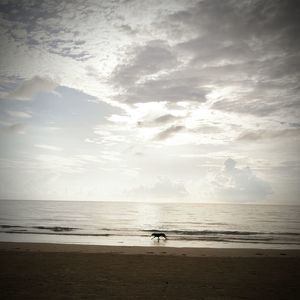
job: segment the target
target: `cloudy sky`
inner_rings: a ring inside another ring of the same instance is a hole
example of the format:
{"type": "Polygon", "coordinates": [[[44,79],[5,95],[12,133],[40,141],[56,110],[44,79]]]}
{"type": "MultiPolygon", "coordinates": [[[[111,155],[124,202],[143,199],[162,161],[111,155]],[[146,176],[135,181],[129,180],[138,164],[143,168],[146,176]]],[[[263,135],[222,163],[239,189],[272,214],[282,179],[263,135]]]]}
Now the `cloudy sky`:
{"type": "Polygon", "coordinates": [[[300,82],[299,2],[290,0],[283,1],[179,0],[60,1],[0,0],[0,7],[0,77],[0,199],[51,199],[74,200],[210,202],[277,203],[300,204],[300,160],[299,156],[300,124],[299,94],[300,82]]]}

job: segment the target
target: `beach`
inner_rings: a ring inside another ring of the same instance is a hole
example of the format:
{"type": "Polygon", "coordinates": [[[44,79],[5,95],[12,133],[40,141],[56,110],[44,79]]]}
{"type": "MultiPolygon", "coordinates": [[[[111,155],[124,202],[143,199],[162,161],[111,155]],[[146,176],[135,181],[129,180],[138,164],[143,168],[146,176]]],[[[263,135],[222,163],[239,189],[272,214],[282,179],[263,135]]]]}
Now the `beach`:
{"type": "Polygon", "coordinates": [[[2,299],[178,299],[297,299],[300,295],[300,250],[234,249],[190,248],[108,246],[24,243],[0,243],[1,277],[0,283],[2,299]]]}

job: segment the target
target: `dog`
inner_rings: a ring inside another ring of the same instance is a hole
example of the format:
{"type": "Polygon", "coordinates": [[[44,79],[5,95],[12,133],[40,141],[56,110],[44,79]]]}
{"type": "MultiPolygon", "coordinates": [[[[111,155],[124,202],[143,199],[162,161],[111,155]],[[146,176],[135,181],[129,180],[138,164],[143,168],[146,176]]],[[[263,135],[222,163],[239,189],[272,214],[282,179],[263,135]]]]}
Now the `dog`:
{"type": "Polygon", "coordinates": [[[156,238],[158,239],[159,242],[160,237],[163,237],[166,241],[167,238],[165,234],[166,233],[159,232],[157,233],[152,233],[151,235],[151,239],[156,238]]]}

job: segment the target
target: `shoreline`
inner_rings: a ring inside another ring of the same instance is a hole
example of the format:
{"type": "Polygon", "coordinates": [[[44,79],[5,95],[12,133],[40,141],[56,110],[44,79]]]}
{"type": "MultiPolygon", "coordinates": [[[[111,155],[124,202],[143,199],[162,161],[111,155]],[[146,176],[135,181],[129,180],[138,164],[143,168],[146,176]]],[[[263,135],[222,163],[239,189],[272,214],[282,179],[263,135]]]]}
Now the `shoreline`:
{"type": "Polygon", "coordinates": [[[174,256],[201,257],[300,257],[300,249],[271,249],[249,248],[195,248],[177,247],[155,246],[117,246],[97,245],[75,244],[40,243],[8,242],[0,242],[0,252],[9,251],[21,252],[64,253],[86,253],[113,254],[136,255],[151,255],[174,256]]]}

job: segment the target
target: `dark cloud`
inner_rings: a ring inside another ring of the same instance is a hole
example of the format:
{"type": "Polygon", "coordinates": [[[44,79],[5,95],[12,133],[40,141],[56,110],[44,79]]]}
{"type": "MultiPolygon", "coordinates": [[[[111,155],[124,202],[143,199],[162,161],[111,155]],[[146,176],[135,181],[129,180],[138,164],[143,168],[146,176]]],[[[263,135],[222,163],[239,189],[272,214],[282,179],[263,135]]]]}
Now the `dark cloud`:
{"type": "Polygon", "coordinates": [[[248,131],[241,134],[237,139],[237,140],[249,142],[250,141],[254,141],[270,139],[281,138],[300,138],[300,129],[296,128],[298,129],[294,129],[274,130],[264,130],[248,131]]]}
{"type": "Polygon", "coordinates": [[[169,126],[157,134],[154,138],[155,141],[160,141],[165,140],[173,136],[177,133],[182,132],[190,133],[198,135],[207,135],[219,133],[223,131],[221,127],[213,125],[207,125],[201,124],[193,128],[188,128],[181,124],[185,117],[176,117],[170,114],[167,114],[149,121],[143,121],[138,122],[138,126],[143,127],[160,127],[165,125],[169,126]]]}
{"type": "Polygon", "coordinates": [[[169,123],[173,123],[179,121],[183,119],[183,117],[175,116],[171,114],[166,114],[159,117],[155,118],[151,120],[143,121],[139,121],[137,125],[143,127],[147,127],[164,125],[169,123]]]}
{"type": "Polygon", "coordinates": [[[60,8],[59,5],[60,1],[45,2],[43,1],[11,0],[9,1],[1,1],[0,6],[1,18],[7,21],[12,21],[23,25],[26,29],[31,30],[38,26],[39,22],[38,22],[41,17],[45,19],[51,18],[56,16],[60,8]]]}
{"type": "Polygon", "coordinates": [[[170,51],[170,47],[163,41],[159,40],[151,41],[144,46],[136,47],[133,51],[132,58],[117,67],[113,75],[113,79],[115,83],[119,84],[123,87],[128,87],[135,83],[139,80],[141,80],[143,76],[153,74],[165,69],[169,69],[177,65],[177,61],[176,56],[170,51]]]}
{"type": "Polygon", "coordinates": [[[180,64],[175,53],[167,43],[162,41],[151,41],[144,46],[136,48],[132,50],[132,57],[117,67],[113,74],[112,79],[115,84],[124,90],[115,98],[119,101],[130,103],[135,103],[167,101],[173,102],[184,101],[196,101],[201,102],[206,101],[205,96],[208,92],[207,88],[202,86],[198,77],[192,77],[188,74],[171,70],[180,64]],[[157,77],[160,71],[165,73],[157,77]],[[155,74],[155,78],[150,76],[155,74]]]}
{"type": "Polygon", "coordinates": [[[240,64],[228,65],[224,67],[212,67],[204,69],[209,77],[216,73],[222,76],[222,79],[214,82],[219,86],[224,87],[228,86],[232,88],[231,97],[224,97],[213,104],[212,108],[220,110],[257,115],[258,116],[266,116],[280,111],[299,107],[299,91],[300,85],[297,78],[294,74],[280,78],[271,77],[269,69],[277,67],[276,59],[262,62],[252,61],[248,63],[240,64]]]}
{"type": "Polygon", "coordinates": [[[182,117],[177,117],[173,115],[169,114],[165,114],[167,115],[160,116],[152,121],[158,124],[163,124],[175,121],[181,118],[182,117]]]}
{"type": "Polygon", "coordinates": [[[213,49],[218,49],[218,46],[223,44],[225,49],[231,44],[238,45],[245,42],[249,44],[256,41],[255,45],[259,48],[259,42],[263,42],[264,46],[272,45],[272,47],[277,46],[289,52],[295,48],[299,49],[299,39],[297,36],[300,28],[299,17],[298,19],[300,6],[298,0],[292,0],[282,1],[278,0],[254,1],[233,1],[211,0],[199,1],[196,6],[189,10],[176,13],[170,16],[170,20],[173,26],[177,23],[181,23],[199,33],[201,37],[207,38],[209,43],[213,49]]]}
{"type": "Polygon", "coordinates": [[[119,29],[126,33],[130,35],[133,35],[137,33],[137,30],[133,29],[130,25],[126,24],[122,24],[124,25],[119,26],[119,29]]]}
{"type": "Polygon", "coordinates": [[[300,128],[300,123],[291,122],[293,123],[288,123],[289,126],[297,128],[300,128]]]}
{"type": "Polygon", "coordinates": [[[132,54],[132,58],[117,67],[114,72],[112,79],[117,86],[122,88],[123,92],[115,98],[119,101],[130,103],[137,103],[158,101],[168,101],[172,102],[185,101],[196,101],[203,102],[207,93],[207,88],[200,86],[198,78],[172,71],[172,68],[177,67],[179,63],[175,54],[171,47],[162,41],[151,41],[144,46],[133,49],[132,54]],[[167,71],[167,73],[157,78],[147,78],[147,75],[154,75],[162,71],[167,71]]]}
{"type": "Polygon", "coordinates": [[[265,116],[284,109],[291,109],[299,105],[300,74],[299,59],[300,42],[297,33],[300,29],[298,18],[299,6],[298,1],[232,1],[206,0],[198,2],[194,7],[169,15],[157,28],[167,27],[166,31],[170,33],[171,41],[181,31],[181,37],[194,36],[171,47],[167,41],[152,41],[144,46],[133,49],[131,58],[116,67],[112,81],[124,90],[115,99],[122,102],[135,103],[161,101],[173,102],[186,101],[205,102],[210,91],[228,87],[233,88],[232,97],[222,97],[213,105],[214,109],[265,116]]]}
{"type": "MultiPolygon", "coordinates": [[[[71,58],[78,61],[85,61],[93,57],[89,52],[83,49],[85,41],[77,38],[77,32],[78,26],[70,27],[66,27],[63,21],[62,15],[69,12],[75,14],[79,10],[80,3],[73,2],[68,4],[68,11],[65,9],[66,3],[59,1],[29,1],[23,0],[17,1],[14,0],[10,1],[3,1],[0,4],[0,24],[6,30],[6,34],[12,38],[16,43],[25,44],[30,47],[41,46],[51,53],[71,58]],[[64,37],[67,33],[68,38],[64,37]]],[[[87,7],[80,6],[81,12],[84,16],[84,11],[87,7]]]]}
{"type": "Polygon", "coordinates": [[[93,57],[88,51],[84,50],[82,46],[84,45],[85,41],[79,40],[78,41],[71,39],[73,40],[61,39],[55,39],[48,42],[48,51],[51,53],[59,55],[59,56],[68,57],[78,61],[86,61],[93,57]]]}
{"type": "Polygon", "coordinates": [[[172,136],[176,133],[186,130],[186,128],[185,127],[180,125],[176,126],[172,126],[162,131],[158,134],[156,136],[154,139],[154,140],[161,141],[167,139],[172,136]]]}
{"type": "Polygon", "coordinates": [[[281,108],[276,104],[281,104],[281,101],[275,102],[266,103],[261,97],[253,99],[248,100],[245,95],[241,95],[241,97],[237,97],[237,99],[224,99],[213,104],[212,108],[219,110],[230,112],[235,112],[243,114],[250,114],[260,116],[266,116],[272,113],[277,111],[281,108]]]}
{"type": "Polygon", "coordinates": [[[191,9],[175,13],[169,17],[169,27],[177,30],[180,25],[186,32],[191,29],[196,37],[181,43],[176,46],[178,50],[191,56],[190,64],[185,71],[197,72],[202,84],[213,85],[217,88],[231,86],[235,88],[232,99],[224,98],[214,105],[215,109],[244,113],[248,113],[263,116],[273,113],[289,106],[293,107],[299,103],[300,61],[299,57],[300,41],[298,34],[300,27],[299,17],[299,1],[235,1],[203,0],[191,9]]]}
{"type": "Polygon", "coordinates": [[[221,63],[225,61],[234,61],[236,62],[253,59],[255,57],[255,53],[253,49],[244,41],[239,41],[235,43],[229,42],[220,43],[220,41],[211,39],[211,36],[201,36],[178,45],[179,50],[187,51],[193,55],[194,57],[192,61],[193,64],[198,63],[196,64],[205,65],[209,63],[221,63]]]}
{"type": "Polygon", "coordinates": [[[167,101],[171,102],[186,101],[195,101],[202,102],[207,101],[205,97],[208,91],[207,88],[198,87],[191,82],[193,81],[188,82],[183,79],[179,80],[170,78],[169,80],[163,79],[151,80],[144,82],[146,83],[138,84],[128,88],[126,92],[119,96],[118,99],[130,103],[154,102],[167,101]]]}

